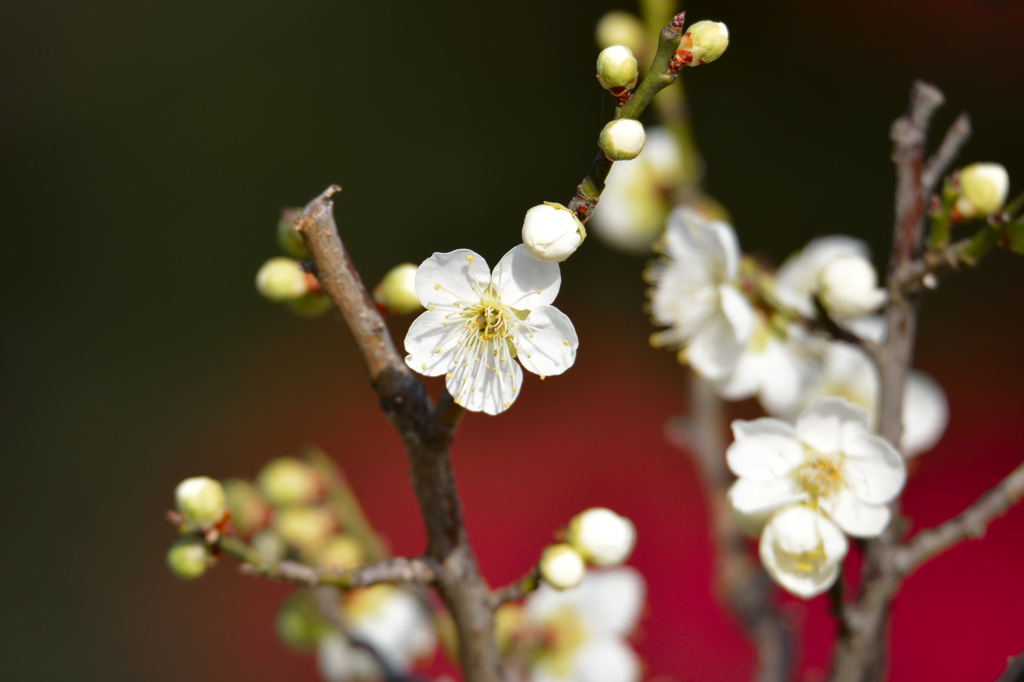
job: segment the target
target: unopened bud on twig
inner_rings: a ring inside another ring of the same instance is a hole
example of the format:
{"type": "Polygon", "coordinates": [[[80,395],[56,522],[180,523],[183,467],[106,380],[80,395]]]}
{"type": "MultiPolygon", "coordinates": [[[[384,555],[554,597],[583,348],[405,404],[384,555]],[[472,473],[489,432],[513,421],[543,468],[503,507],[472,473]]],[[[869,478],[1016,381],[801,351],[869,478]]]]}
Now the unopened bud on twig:
{"type": "Polygon", "coordinates": [[[247,481],[239,479],[227,479],[223,483],[227,506],[230,511],[233,525],[241,535],[248,535],[265,524],[269,517],[270,511],[268,506],[255,487],[247,481]]]}
{"type": "Polygon", "coordinates": [[[304,260],[310,258],[310,254],[299,232],[295,226],[295,220],[303,209],[295,209],[289,208],[283,210],[277,226],[277,238],[279,245],[286,254],[295,258],[304,260]]]}
{"type": "Polygon", "coordinates": [[[729,41],[729,31],[724,23],[704,20],[693,24],[683,36],[674,58],[672,66],[676,70],[682,66],[695,66],[712,62],[720,57],[728,47],[729,41]]]}
{"type": "Polygon", "coordinates": [[[968,219],[990,215],[1003,207],[1008,193],[1009,179],[1005,166],[995,163],[976,163],[961,169],[959,177],[959,197],[956,202],[955,209],[960,218],[968,219]]]}
{"type": "Polygon", "coordinates": [[[335,522],[330,512],[326,508],[310,507],[291,507],[276,511],[274,518],[274,529],[288,544],[305,553],[316,553],[324,547],[334,528],[335,522]]]}
{"type": "Polygon", "coordinates": [[[541,576],[549,584],[556,589],[561,590],[568,589],[579,585],[585,575],[585,565],[581,556],[570,545],[563,543],[547,546],[543,552],[538,565],[541,576]]]}
{"type": "Polygon", "coordinates": [[[414,263],[403,263],[389,270],[381,282],[375,289],[373,295],[374,301],[392,314],[406,314],[423,310],[415,289],[415,279],[418,268],[414,263]]]}
{"type": "Polygon", "coordinates": [[[616,45],[605,49],[599,54],[596,65],[597,78],[602,87],[606,89],[619,88],[631,89],[635,87],[638,75],[638,66],[637,61],[630,49],[622,45],[616,45]]]}
{"type": "Polygon", "coordinates": [[[874,311],[884,303],[887,295],[885,290],[877,287],[877,274],[871,263],[862,256],[849,254],[839,256],[828,262],[819,274],[819,299],[824,307],[836,319],[846,319],[859,317],[874,311]]]}
{"type": "Polygon", "coordinates": [[[176,504],[178,510],[185,522],[196,527],[206,529],[211,527],[222,520],[226,511],[226,502],[224,490],[219,482],[206,476],[187,478],[177,485],[175,492],[176,504]]]}
{"type": "Polygon", "coordinates": [[[290,258],[278,257],[268,260],[258,271],[256,279],[256,286],[259,293],[267,299],[274,302],[283,302],[295,300],[310,292],[309,274],[305,272],[297,261],[290,258]]]}
{"type": "Polygon", "coordinates": [[[172,544],[166,555],[166,562],[168,567],[173,574],[180,578],[188,580],[199,578],[205,573],[212,559],[204,543],[199,538],[185,537],[178,540],[172,544]]]}
{"type": "Polygon", "coordinates": [[[643,125],[638,121],[630,119],[620,119],[609,122],[600,133],[599,140],[599,145],[606,157],[614,161],[630,160],[636,158],[643,149],[645,141],[645,135],[643,125]]]}
{"type": "Polygon", "coordinates": [[[312,502],[320,493],[320,481],[312,467],[295,457],[283,457],[272,460],[265,465],[257,476],[256,484],[265,499],[274,507],[284,507],[312,502]]]}
{"type": "Polygon", "coordinates": [[[366,561],[365,553],[356,538],[348,534],[338,534],[331,538],[317,556],[317,567],[327,570],[342,570],[362,564],[366,561]]]}
{"type": "Polygon", "coordinates": [[[570,521],[567,540],[589,563],[599,566],[611,566],[623,563],[629,556],[635,544],[636,532],[633,523],[628,519],[617,514],[609,509],[596,507],[586,510],[576,516],[570,521]]]}
{"type": "Polygon", "coordinates": [[[321,637],[331,631],[330,626],[322,618],[308,591],[300,591],[289,597],[282,605],[276,617],[275,626],[278,636],[288,647],[298,651],[308,651],[314,649],[321,637]]]}
{"type": "Polygon", "coordinates": [[[530,209],[525,216],[522,232],[522,239],[527,250],[536,260],[562,262],[576,251],[586,237],[586,230],[572,211],[558,203],[546,202],[530,209]]]}
{"type": "Polygon", "coordinates": [[[627,46],[634,54],[640,54],[644,50],[647,39],[647,32],[641,20],[636,16],[628,12],[620,11],[612,11],[604,15],[597,24],[595,37],[598,45],[602,49],[617,45],[627,46]]]}
{"type": "Polygon", "coordinates": [[[333,301],[329,296],[321,291],[310,291],[310,292],[294,300],[288,301],[287,306],[293,313],[300,317],[310,319],[319,318],[333,308],[333,301]]]}

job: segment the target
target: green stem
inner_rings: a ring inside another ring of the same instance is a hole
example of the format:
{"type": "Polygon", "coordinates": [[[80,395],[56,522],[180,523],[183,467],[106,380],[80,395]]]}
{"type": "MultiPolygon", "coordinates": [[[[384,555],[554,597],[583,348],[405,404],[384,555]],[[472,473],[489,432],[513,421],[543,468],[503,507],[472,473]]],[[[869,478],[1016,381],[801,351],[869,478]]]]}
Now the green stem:
{"type": "Polygon", "coordinates": [[[671,22],[660,31],[658,48],[649,70],[629,101],[624,105],[616,110],[615,119],[638,119],[643,112],[657,94],[675,81],[675,75],[668,72],[669,64],[679,44],[682,34],[681,30],[675,30],[671,22]]]}

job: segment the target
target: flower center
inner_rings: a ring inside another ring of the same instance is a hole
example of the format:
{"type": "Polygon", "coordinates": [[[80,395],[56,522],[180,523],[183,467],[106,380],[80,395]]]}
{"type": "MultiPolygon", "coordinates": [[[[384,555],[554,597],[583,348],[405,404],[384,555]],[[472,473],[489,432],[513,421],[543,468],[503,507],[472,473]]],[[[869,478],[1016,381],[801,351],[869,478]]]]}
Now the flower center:
{"type": "Polygon", "coordinates": [[[578,648],[587,640],[588,634],[585,626],[575,609],[568,605],[564,605],[545,619],[542,625],[541,647],[536,663],[554,677],[567,678],[571,675],[574,655],[578,648]]]}
{"type": "Polygon", "coordinates": [[[841,486],[843,481],[841,458],[827,457],[807,447],[807,460],[797,468],[797,476],[800,483],[807,492],[816,497],[827,497],[841,486]]]}
{"type": "Polygon", "coordinates": [[[477,338],[480,342],[486,342],[496,337],[503,341],[511,334],[515,318],[510,308],[502,304],[499,298],[489,286],[482,295],[479,303],[469,307],[463,316],[468,318],[467,328],[476,334],[477,338]]]}

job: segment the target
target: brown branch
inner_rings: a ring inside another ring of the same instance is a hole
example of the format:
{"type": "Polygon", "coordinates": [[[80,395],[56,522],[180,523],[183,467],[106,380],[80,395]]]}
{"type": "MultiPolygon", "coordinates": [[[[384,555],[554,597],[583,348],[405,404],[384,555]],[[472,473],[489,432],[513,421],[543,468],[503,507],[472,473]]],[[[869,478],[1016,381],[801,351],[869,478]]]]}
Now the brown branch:
{"type": "Polygon", "coordinates": [[[380,405],[405,447],[411,467],[412,482],[428,536],[426,555],[434,564],[436,574],[434,584],[453,617],[458,630],[462,668],[467,682],[499,682],[501,661],[495,639],[493,613],[489,606],[489,593],[472,552],[462,518],[448,451],[461,410],[443,397],[438,406],[432,405],[421,382],[413,376],[396,350],[386,326],[371,301],[340,238],[333,215],[332,195],[341,189],[333,185],[307,205],[295,223],[312,257],[318,281],[340,310],[349,327],[380,405]]]}
{"type": "Polygon", "coordinates": [[[969,116],[965,113],[961,113],[953,124],[948,130],[940,146],[929,158],[922,173],[921,181],[925,192],[932,192],[939,181],[952,165],[964,145],[972,135],[972,130],[969,116]]]}
{"type": "Polygon", "coordinates": [[[530,593],[536,591],[540,583],[540,576],[539,567],[535,565],[527,574],[517,581],[498,589],[493,590],[490,595],[490,604],[492,609],[496,609],[506,602],[520,600],[530,593]]]}
{"type": "Polygon", "coordinates": [[[753,678],[759,682],[787,682],[795,676],[796,640],[793,624],[774,605],[777,590],[763,569],[752,559],[745,539],[737,527],[728,506],[727,493],[733,479],[725,463],[725,429],[723,405],[706,382],[691,372],[689,379],[690,420],[675,420],[667,425],[666,434],[669,440],[692,455],[702,476],[713,528],[712,536],[716,546],[716,574],[718,596],[752,641],[757,651],[757,667],[753,678]]]}
{"type": "Polygon", "coordinates": [[[902,575],[906,575],[931,558],[965,539],[982,537],[991,521],[1003,514],[1024,496],[1024,462],[1009,474],[998,484],[983,495],[967,509],[933,529],[921,531],[897,549],[894,558],[896,570],[902,575]]]}

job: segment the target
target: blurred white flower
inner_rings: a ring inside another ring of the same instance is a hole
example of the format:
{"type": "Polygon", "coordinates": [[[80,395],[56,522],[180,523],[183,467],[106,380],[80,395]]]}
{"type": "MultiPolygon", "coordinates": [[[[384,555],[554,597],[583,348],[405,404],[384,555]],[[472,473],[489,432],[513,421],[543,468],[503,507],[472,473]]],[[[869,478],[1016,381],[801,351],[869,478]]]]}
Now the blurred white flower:
{"type": "Polygon", "coordinates": [[[651,311],[655,322],[670,328],[651,336],[652,344],[680,349],[679,358],[708,380],[724,380],[732,374],[750,338],[754,324],[754,309],[736,287],[739,254],[736,236],[731,226],[721,221],[709,222],[691,208],[679,207],[668,218],[661,257],[646,270],[645,277],[655,286],[651,291],[651,311]]]}
{"type": "Polygon", "coordinates": [[[636,541],[636,530],[634,524],[627,518],[619,515],[607,508],[595,507],[586,510],[577,515],[570,521],[567,534],[567,540],[589,563],[599,566],[609,566],[621,564],[630,556],[636,541]]]}
{"type": "MultiPolygon", "coordinates": [[[[406,590],[389,585],[379,585],[350,592],[346,595],[343,608],[346,620],[353,635],[373,647],[393,670],[400,673],[408,672],[416,659],[430,655],[437,643],[429,614],[420,601],[406,590]]],[[[365,649],[354,647],[342,636],[333,633],[322,638],[318,646],[318,663],[321,674],[327,682],[343,682],[349,680],[375,680],[384,678],[384,672],[365,649]]]]}
{"type": "Polygon", "coordinates": [[[955,208],[960,217],[967,219],[986,216],[1000,209],[1004,204],[1009,190],[1009,178],[1005,167],[997,163],[975,163],[961,169],[959,184],[960,195],[955,204],[955,208]]]}
{"type": "Polygon", "coordinates": [[[846,254],[833,259],[824,266],[819,274],[819,296],[822,304],[831,316],[836,319],[845,319],[858,318],[873,312],[885,303],[887,296],[886,291],[878,287],[877,273],[868,259],[858,255],[846,254]]]}
{"type": "Polygon", "coordinates": [[[561,287],[558,263],[537,261],[520,245],[506,253],[492,274],[484,258],[469,250],[462,249],[448,253],[436,253],[419,267],[416,277],[416,290],[421,303],[428,309],[410,325],[405,341],[406,362],[413,370],[428,376],[445,375],[447,390],[466,410],[498,414],[506,409],[515,401],[522,383],[521,363],[525,369],[543,376],[560,374],[573,365],[578,345],[577,335],[569,318],[551,304],[561,287]]]}
{"type": "Polygon", "coordinates": [[[541,576],[546,583],[557,590],[567,590],[578,586],[585,576],[586,568],[583,558],[575,548],[566,543],[556,543],[545,548],[538,563],[538,568],[541,576]]]}
{"type": "Polygon", "coordinates": [[[807,317],[815,317],[814,295],[818,295],[821,271],[832,261],[841,256],[869,257],[869,250],[866,244],[860,240],[851,237],[839,235],[832,235],[817,238],[808,243],[802,250],[790,256],[776,272],[775,283],[775,294],[780,301],[807,317]]]}
{"type": "Polygon", "coordinates": [[[726,452],[727,465],[739,478],[733,485],[728,499],[735,512],[742,517],[760,515],[793,503],[805,502],[826,515],[847,534],[857,537],[873,537],[879,535],[889,523],[891,512],[887,506],[902,490],[906,477],[906,470],[902,456],[884,439],[869,432],[867,412],[845,400],[837,398],[819,398],[800,414],[794,426],[776,419],[764,418],[751,421],[736,420],[731,424],[735,439],[726,452]]]}
{"type": "Polygon", "coordinates": [[[606,180],[606,185],[589,224],[600,239],[616,248],[629,253],[649,254],[651,245],[663,231],[668,209],[667,194],[683,174],[683,160],[678,143],[670,132],[661,128],[651,127],[646,130],[646,142],[640,154],[631,163],[614,163],[606,180]]]}
{"type": "Polygon", "coordinates": [[[848,551],[848,541],[840,529],[827,518],[806,505],[796,504],[785,507],[773,514],[762,532],[759,544],[759,554],[764,568],[775,581],[792,594],[808,599],[825,592],[834,584],[839,574],[842,562],[848,551]]]}
{"type": "Polygon", "coordinates": [[[544,584],[525,600],[524,613],[530,627],[539,631],[541,646],[534,657],[530,676],[531,682],[640,682],[641,669],[638,657],[625,639],[634,629],[644,604],[645,586],[639,573],[627,566],[601,571],[589,571],[578,588],[560,593],[544,584]]]}

